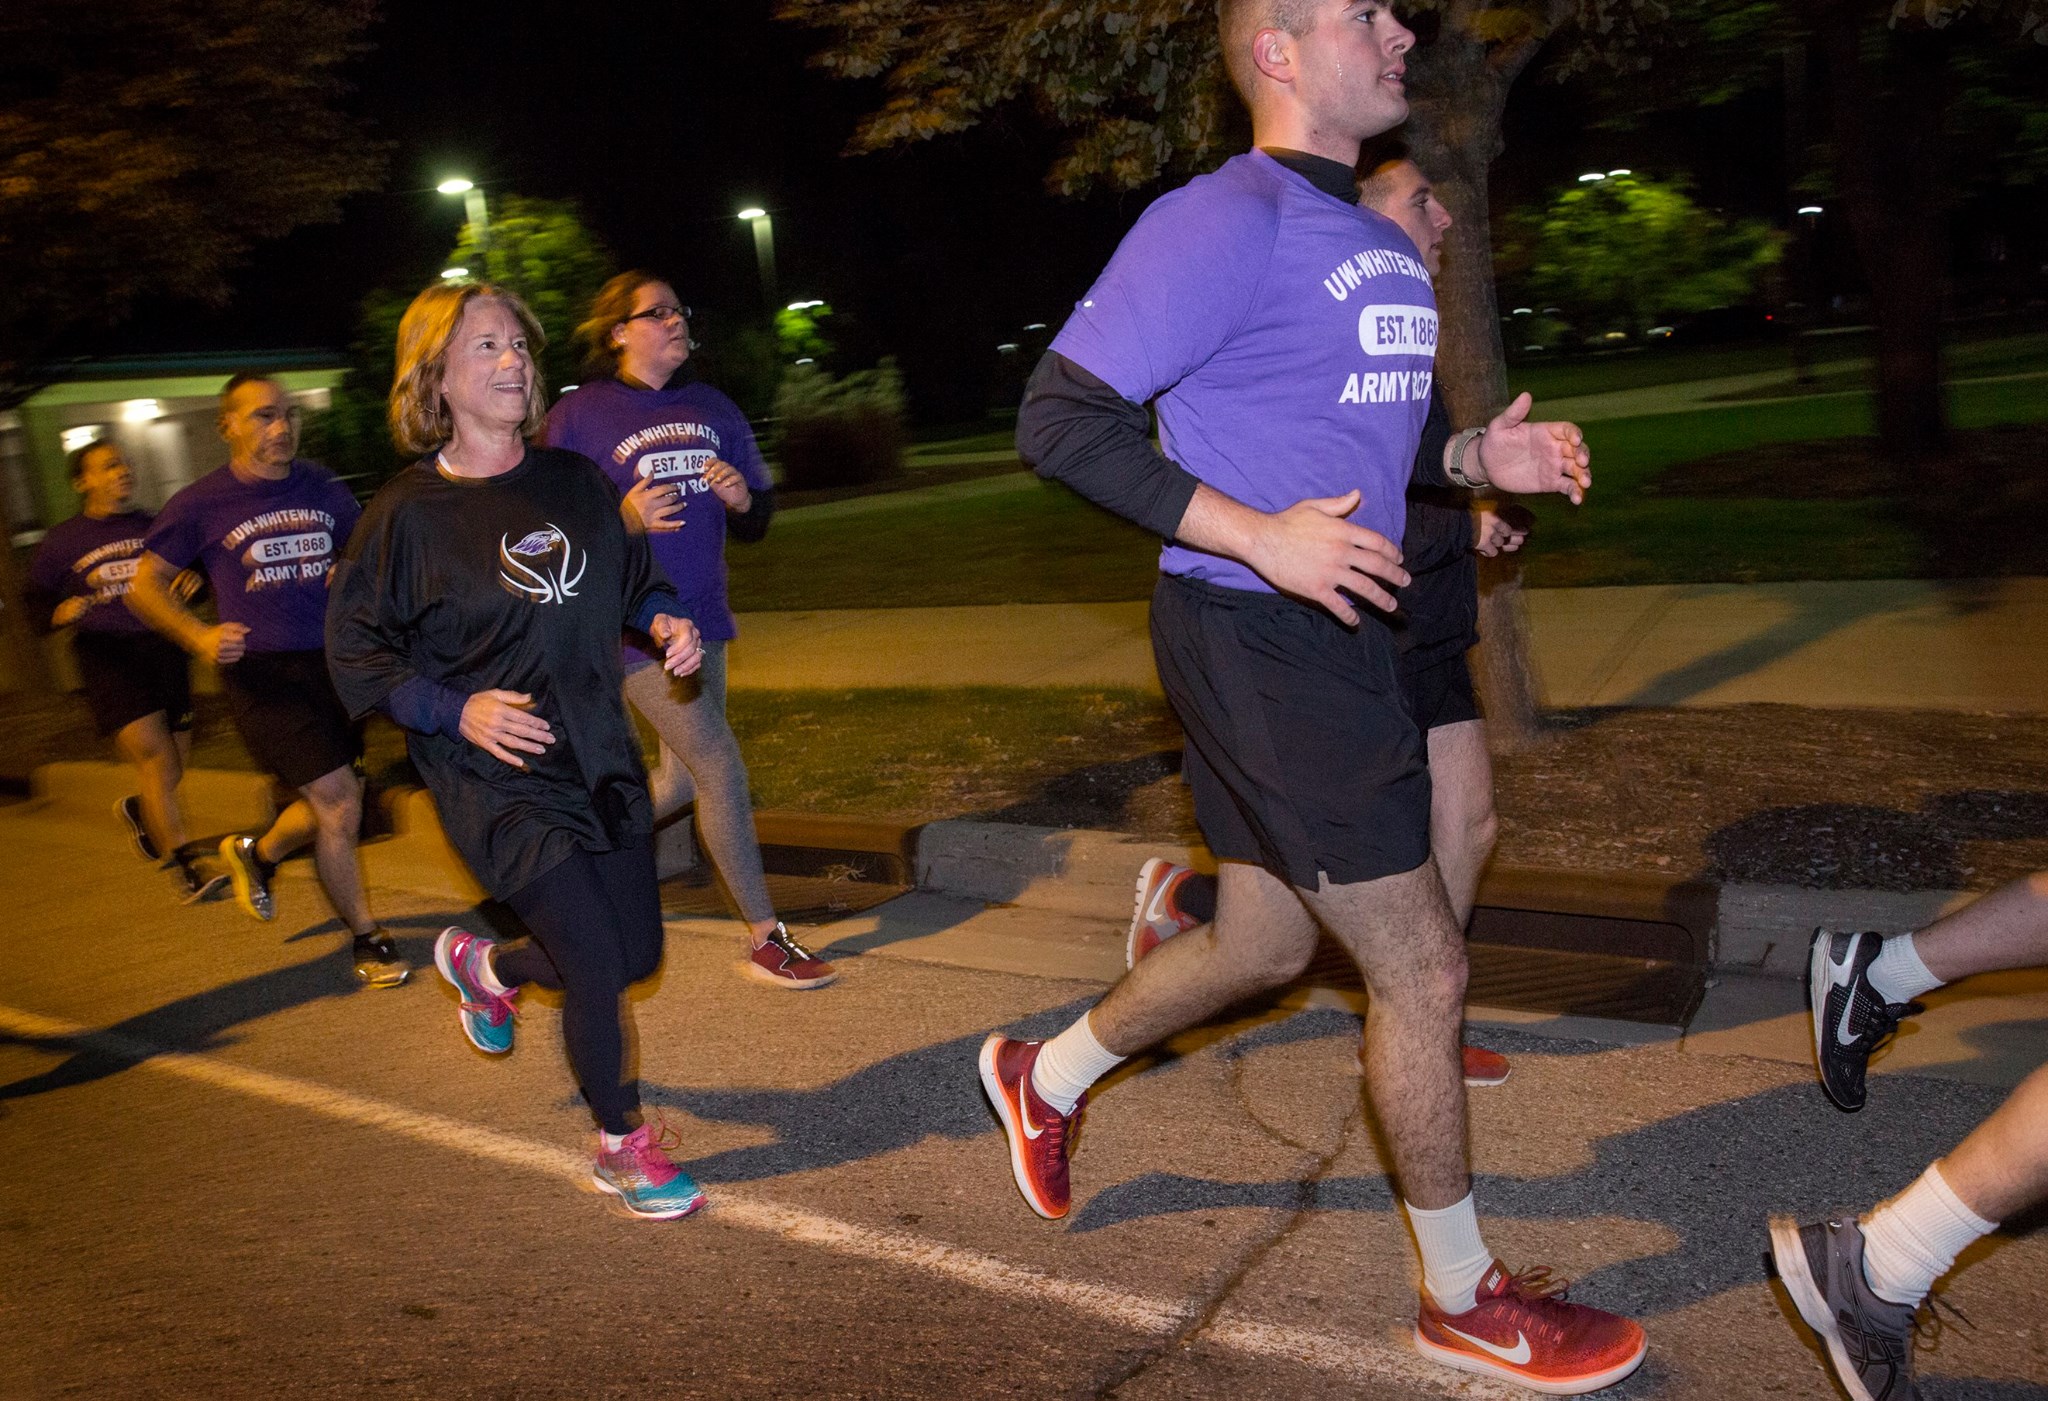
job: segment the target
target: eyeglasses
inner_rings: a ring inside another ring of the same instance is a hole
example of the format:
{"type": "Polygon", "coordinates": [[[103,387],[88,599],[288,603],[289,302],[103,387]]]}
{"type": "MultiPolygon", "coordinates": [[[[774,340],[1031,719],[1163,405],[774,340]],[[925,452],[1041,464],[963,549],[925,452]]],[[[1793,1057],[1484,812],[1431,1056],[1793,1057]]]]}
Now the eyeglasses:
{"type": "Polygon", "coordinates": [[[686,305],[680,306],[663,304],[651,307],[621,318],[626,322],[648,319],[663,322],[691,319],[694,313],[692,308],[686,305]]]}

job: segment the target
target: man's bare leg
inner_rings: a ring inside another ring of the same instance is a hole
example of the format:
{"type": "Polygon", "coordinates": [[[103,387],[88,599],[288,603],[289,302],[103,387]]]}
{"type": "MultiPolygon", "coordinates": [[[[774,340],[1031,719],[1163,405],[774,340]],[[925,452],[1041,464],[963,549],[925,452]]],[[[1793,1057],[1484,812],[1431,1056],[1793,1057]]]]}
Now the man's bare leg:
{"type": "Polygon", "coordinates": [[[184,846],[187,837],[176,793],[183,774],[183,756],[189,746],[189,735],[172,736],[165,713],[158,711],[129,723],[115,734],[116,746],[126,760],[136,768],[144,827],[160,853],[169,858],[184,846]]]}
{"type": "Polygon", "coordinates": [[[1433,861],[1401,875],[1302,893],[1307,905],[1355,959],[1370,995],[1365,1034],[1366,1087],[1383,1130],[1404,1201],[1428,1211],[1450,1207],[1469,1196],[1465,1096],[1459,1064],[1458,1035],[1466,977],[1465,950],[1433,861]]]}
{"type": "Polygon", "coordinates": [[[1115,985],[1086,1018],[1102,1047],[1123,1059],[1203,1021],[1236,1002],[1289,981],[1305,968],[1316,947],[1316,925],[1293,887],[1257,866],[1225,861],[1220,868],[1218,919],[1161,944],[1115,985]]]}
{"type": "Polygon", "coordinates": [[[2000,886],[1963,909],[1910,936],[1912,946],[1929,973],[1945,984],[1980,972],[2048,965],[2048,872],[2040,872],[2000,886]]]}
{"type": "Polygon", "coordinates": [[[315,839],[319,829],[318,817],[310,802],[301,797],[283,806],[270,826],[255,842],[255,853],[265,864],[273,866],[283,861],[315,839]]]}
{"type": "Polygon", "coordinates": [[[1471,919],[1482,874],[1493,851],[1498,831],[1493,792],[1493,778],[1483,721],[1473,720],[1434,727],[1427,732],[1428,763],[1432,780],[1431,849],[1443,882],[1455,926],[1462,931],[1471,919]]]}
{"type": "Polygon", "coordinates": [[[314,842],[316,872],[331,904],[353,935],[368,934],[376,928],[362,882],[356,848],[361,829],[361,784],[350,766],[342,766],[313,781],[300,790],[316,821],[314,842]]]}

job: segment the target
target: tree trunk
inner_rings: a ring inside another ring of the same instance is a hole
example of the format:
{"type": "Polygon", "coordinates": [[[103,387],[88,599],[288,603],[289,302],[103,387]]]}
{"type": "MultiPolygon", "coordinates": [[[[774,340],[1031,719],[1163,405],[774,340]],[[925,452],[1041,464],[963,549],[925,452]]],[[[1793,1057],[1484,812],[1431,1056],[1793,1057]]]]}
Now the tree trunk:
{"type": "MultiPolygon", "coordinates": [[[[1514,46],[1490,45],[1473,37],[1476,5],[1461,3],[1446,14],[1437,40],[1410,53],[1408,80],[1412,112],[1406,131],[1416,163],[1429,177],[1454,221],[1446,235],[1442,271],[1436,283],[1442,329],[1435,371],[1455,427],[1484,425],[1509,399],[1495,288],[1489,214],[1489,167],[1502,148],[1502,115],[1511,85],[1542,42],[1540,35],[1514,46]]],[[[1480,642],[1475,652],[1475,680],[1492,748],[1507,753],[1532,743],[1541,733],[1519,564],[1510,556],[1481,562],[1480,642]]]]}
{"type": "Polygon", "coordinates": [[[1947,36],[1921,28],[1881,27],[1863,6],[1843,3],[1828,12],[1819,38],[1827,63],[1832,136],[1842,202],[1868,280],[1877,338],[1877,424],[1884,452],[1896,461],[1919,464],[1938,461],[1948,441],[1942,389],[1941,320],[1947,274],[1943,134],[1947,102],[1947,36]]]}
{"type": "Polygon", "coordinates": [[[24,581],[13,544],[13,528],[3,493],[0,493],[0,629],[15,660],[14,673],[21,690],[50,691],[55,685],[38,631],[30,621],[26,607],[24,581]]]}

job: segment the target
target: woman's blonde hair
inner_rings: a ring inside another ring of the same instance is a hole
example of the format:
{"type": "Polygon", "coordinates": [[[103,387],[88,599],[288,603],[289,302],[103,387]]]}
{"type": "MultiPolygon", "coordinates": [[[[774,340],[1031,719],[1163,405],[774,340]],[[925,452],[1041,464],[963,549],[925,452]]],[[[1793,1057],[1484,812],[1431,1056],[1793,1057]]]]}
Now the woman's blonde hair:
{"type": "Polygon", "coordinates": [[[653,283],[673,284],[657,274],[641,269],[632,269],[612,277],[598,291],[586,317],[573,332],[573,339],[583,346],[583,364],[587,375],[609,376],[617,373],[622,354],[621,348],[611,339],[611,332],[631,315],[639,289],[653,283]]]}
{"type": "Polygon", "coordinates": [[[526,412],[520,431],[527,440],[538,437],[545,425],[547,402],[537,360],[546,338],[535,316],[518,296],[500,287],[482,282],[439,282],[422,291],[406,309],[398,330],[396,368],[388,406],[388,420],[393,441],[404,454],[419,457],[443,447],[453,434],[453,421],[442,394],[445,359],[469,304],[480,299],[498,300],[512,312],[525,334],[534,363],[528,386],[526,412]]]}

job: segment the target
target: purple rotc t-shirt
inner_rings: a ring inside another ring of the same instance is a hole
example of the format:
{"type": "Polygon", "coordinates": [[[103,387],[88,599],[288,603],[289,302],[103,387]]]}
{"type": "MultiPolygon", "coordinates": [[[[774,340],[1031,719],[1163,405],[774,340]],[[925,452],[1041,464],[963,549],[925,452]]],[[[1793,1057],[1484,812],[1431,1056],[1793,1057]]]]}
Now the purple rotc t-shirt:
{"type": "MultiPolygon", "coordinates": [[[[729,641],[738,635],[727,599],[724,554],[727,509],[706,483],[702,473],[714,457],[738,469],[754,493],[769,489],[771,481],[750,426],[736,404],[716,388],[695,382],[658,389],[636,388],[609,377],[588,383],[564,395],[549,413],[545,444],[574,451],[596,462],[623,495],[644,478],[678,481],[683,490],[682,530],[649,534],[653,556],[706,641],[729,641]]],[[[624,658],[629,671],[658,659],[658,655],[629,633],[624,658]]]]}
{"type": "MultiPolygon", "coordinates": [[[[1350,519],[1399,543],[1406,520],[1404,498],[1429,404],[1438,321],[1428,274],[1407,237],[1389,219],[1326,195],[1260,151],[1252,151],[1158,199],[1140,218],[1050,347],[1136,403],[1156,402],[1162,449],[1201,481],[1246,505],[1270,512],[1359,489],[1363,503],[1350,519]]],[[[1239,589],[1273,592],[1250,568],[1234,560],[1169,542],[1161,554],[1161,570],[1239,589]]]]}
{"type": "Polygon", "coordinates": [[[241,479],[226,465],[180,489],[164,506],[147,535],[146,548],[176,569],[198,564],[209,579],[221,621],[248,626],[247,649],[253,653],[323,649],[328,573],[362,513],[352,494],[327,468],[307,460],[294,460],[286,477],[278,481],[241,479]]]}
{"type": "Polygon", "coordinates": [[[73,626],[85,632],[137,634],[150,632],[148,627],[124,605],[151,520],[145,511],[133,510],[97,519],[81,512],[47,531],[31,562],[28,583],[44,624],[59,603],[78,596],[92,600],[73,626]]]}

